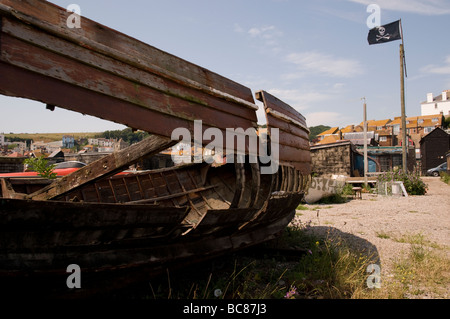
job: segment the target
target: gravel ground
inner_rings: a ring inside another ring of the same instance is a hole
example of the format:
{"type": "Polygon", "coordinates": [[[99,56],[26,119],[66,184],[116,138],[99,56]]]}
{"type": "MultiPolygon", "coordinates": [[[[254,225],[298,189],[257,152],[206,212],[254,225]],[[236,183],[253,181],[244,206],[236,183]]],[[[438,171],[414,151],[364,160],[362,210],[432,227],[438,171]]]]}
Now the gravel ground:
{"type": "MultiPolygon", "coordinates": [[[[379,196],[371,194],[362,194],[362,200],[355,199],[343,204],[319,204],[303,205],[309,209],[296,212],[301,215],[295,217],[303,223],[311,223],[310,231],[318,235],[325,236],[330,234],[335,235],[345,240],[352,247],[364,249],[378,258],[382,269],[382,275],[388,276],[392,274],[393,262],[409,251],[410,247],[409,243],[398,242],[398,239],[410,235],[423,235],[425,240],[439,245],[441,251],[450,258],[450,186],[442,182],[439,178],[431,177],[424,177],[423,181],[428,185],[428,192],[424,196],[390,197],[379,196]]],[[[447,296],[450,296],[450,287],[447,287],[447,296]]]]}

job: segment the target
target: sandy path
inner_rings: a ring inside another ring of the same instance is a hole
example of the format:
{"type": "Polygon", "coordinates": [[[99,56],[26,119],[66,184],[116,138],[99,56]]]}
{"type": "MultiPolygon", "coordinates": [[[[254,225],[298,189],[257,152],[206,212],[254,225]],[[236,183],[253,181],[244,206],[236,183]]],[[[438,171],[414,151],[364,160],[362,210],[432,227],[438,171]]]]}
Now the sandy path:
{"type": "Polygon", "coordinates": [[[344,204],[319,205],[315,204],[303,205],[310,209],[296,212],[302,215],[295,217],[300,219],[302,223],[311,223],[310,231],[320,235],[334,234],[346,240],[350,245],[368,250],[378,256],[382,269],[382,274],[390,275],[394,261],[410,249],[410,243],[397,242],[399,238],[404,238],[409,235],[423,235],[425,240],[436,244],[445,249],[439,249],[450,255],[450,186],[442,182],[439,178],[429,177],[422,178],[429,188],[426,196],[392,197],[385,197],[369,194],[363,194],[362,200],[353,200],[344,204]]]}

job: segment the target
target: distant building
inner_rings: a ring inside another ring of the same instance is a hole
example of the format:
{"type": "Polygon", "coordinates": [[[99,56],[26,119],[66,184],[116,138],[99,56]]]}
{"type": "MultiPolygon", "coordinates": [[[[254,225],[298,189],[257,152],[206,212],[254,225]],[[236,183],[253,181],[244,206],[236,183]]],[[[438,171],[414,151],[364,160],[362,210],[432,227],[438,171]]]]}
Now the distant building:
{"type": "Polygon", "coordinates": [[[120,139],[119,141],[114,144],[114,151],[116,151],[116,152],[124,149],[128,147],[129,145],[130,144],[124,141],[122,140],[124,139],[120,139]]]}
{"type": "MultiPolygon", "coordinates": [[[[406,122],[407,134],[414,143],[417,149],[419,147],[419,143],[421,138],[432,131],[436,128],[444,128],[444,117],[442,113],[441,114],[437,114],[427,115],[422,116],[410,117],[406,117],[406,122]]],[[[395,117],[395,119],[386,126],[392,129],[393,135],[397,136],[398,145],[400,145],[402,140],[401,117],[395,117]]]]}
{"type": "Polygon", "coordinates": [[[48,144],[42,141],[36,141],[31,144],[30,149],[31,151],[42,150],[46,150],[47,145],[48,144]]]}
{"type": "Polygon", "coordinates": [[[4,134],[0,134],[0,146],[5,144],[5,138],[4,134]]]}
{"type": "Polygon", "coordinates": [[[74,136],[63,136],[62,141],[62,147],[65,148],[69,149],[74,147],[75,145],[75,141],[74,136]]]}
{"type": "MultiPolygon", "coordinates": [[[[320,140],[321,141],[325,138],[329,136],[338,136],[339,138],[339,127],[334,127],[327,130],[317,135],[317,136],[320,140]]],[[[335,139],[334,141],[336,141],[335,139]]]]}
{"type": "Polygon", "coordinates": [[[450,135],[440,128],[437,128],[425,136],[420,140],[421,160],[421,167],[422,173],[425,173],[428,169],[433,168],[445,162],[446,160],[446,154],[450,149],[450,135]]]}
{"type": "Polygon", "coordinates": [[[450,90],[444,90],[441,95],[434,97],[432,92],[427,94],[427,100],[421,103],[421,116],[432,115],[441,113],[445,116],[450,116],[450,90]]]}
{"type": "Polygon", "coordinates": [[[89,138],[88,141],[89,144],[94,146],[105,147],[114,147],[114,144],[118,141],[115,139],[97,138],[89,138]]]}
{"type": "MultiPolygon", "coordinates": [[[[354,145],[361,146],[359,145],[364,145],[364,133],[362,132],[351,132],[343,134],[343,138],[344,140],[348,140],[354,145]]],[[[371,131],[366,133],[367,135],[367,145],[372,146],[377,146],[377,144],[375,140],[375,131],[371,131]]]]}

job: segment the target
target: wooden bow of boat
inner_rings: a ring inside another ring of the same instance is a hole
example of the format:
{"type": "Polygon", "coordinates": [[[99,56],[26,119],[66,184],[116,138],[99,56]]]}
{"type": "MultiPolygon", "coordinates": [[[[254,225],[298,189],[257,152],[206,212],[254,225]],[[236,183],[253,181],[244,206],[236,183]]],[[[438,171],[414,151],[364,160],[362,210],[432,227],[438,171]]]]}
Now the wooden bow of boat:
{"type": "MultiPolygon", "coordinates": [[[[14,279],[21,276],[54,275],[64,276],[68,263],[78,263],[89,277],[89,290],[104,288],[97,278],[102,273],[113,273],[123,284],[160,273],[167,267],[180,266],[253,245],[275,238],[291,220],[308,186],[311,160],[309,152],[308,133],[305,118],[290,106],[264,91],[257,92],[256,98],[264,103],[267,120],[270,161],[252,148],[248,138],[244,139],[244,161],[235,163],[225,154],[226,162],[216,166],[202,162],[149,171],[117,174],[142,157],[157,153],[175,144],[171,135],[176,128],[186,128],[194,139],[194,121],[202,121],[202,133],[210,127],[223,131],[223,147],[228,151],[238,151],[237,143],[227,144],[226,133],[228,128],[248,137],[256,136],[256,106],[250,89],[219,75],[148,45],[83,17],[81,29],[69,29],[66,24],[69,12],[46,1],[36,0],[0,0],[0,94],[41,101],[51,108],[56,106],[116,122],[152,133],[149,138],[122,151],[112,154],[52,183],[46,180],[1,179],[0,210],[0,278],[14,279]]],[[[203,146],[212,141],[202,138],[203,146]]]]}

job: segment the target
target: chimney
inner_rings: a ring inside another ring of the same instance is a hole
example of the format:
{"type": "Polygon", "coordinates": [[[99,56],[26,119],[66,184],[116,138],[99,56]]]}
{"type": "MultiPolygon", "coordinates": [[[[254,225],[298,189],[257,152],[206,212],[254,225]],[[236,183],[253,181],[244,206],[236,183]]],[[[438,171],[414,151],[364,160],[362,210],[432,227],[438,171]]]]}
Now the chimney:
{"type": "Polygon", "coordinates": [[[433,93],[428,93],[427,96],[427,103],[432,103],[433,101],[433,93]]]}
{"type": "Polygon", "coordinates": [[[442,101],[447,101],[447,91],[443,91],[442,94],[442,101]]]}

